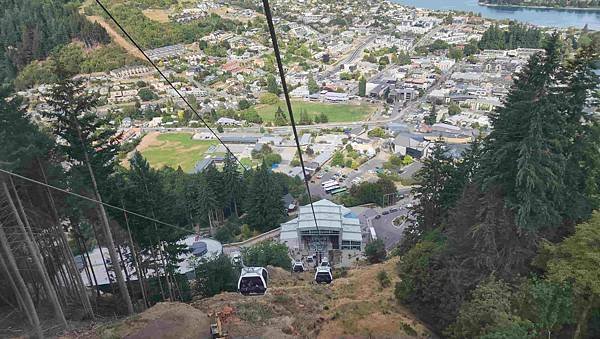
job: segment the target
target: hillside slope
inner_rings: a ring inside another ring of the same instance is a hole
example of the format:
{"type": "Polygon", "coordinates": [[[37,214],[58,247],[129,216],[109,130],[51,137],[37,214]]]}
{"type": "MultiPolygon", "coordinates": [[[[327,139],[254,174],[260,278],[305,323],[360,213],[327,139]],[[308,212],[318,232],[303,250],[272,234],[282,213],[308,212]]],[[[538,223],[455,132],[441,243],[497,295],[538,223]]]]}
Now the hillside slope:
{"type": "MultiPolygon", "coordinates": [[[[223,326],[231,337],[252,336],[267,338],[296,338],[300,337],[339,338],[343,337],[412,338],[431,338],[435,336],[405,308],[397,303],[393,293],[395,283],[398,279],[395,269],[398,258],[383,263],[350,270],[346,277],[335,279],[331,285],[316,285],[312,283],[313,273],[293,274],[279,268],[268,267],[271,281],[267,295],[246,297],[236,293],[223,293],[210,298],[195,300],[191,304],[175,303],[160,303],[142,313],[108,325],[104,325],[84,334],[87,338],[106,338],[204,338],[209,336],[210,313],[219,312],[224,313],[223,326]],[[384,269],[391,280],[389,287],[382,289],[376,275],[384,269]]],[[[80,337],[80,335],[66,337],[80,337]]]]}
{"type": "Polygon", "coordinates": [[[191,306],[208,313],[226,310],[230,314],[225,321],[225,328],[231,336],[251,335],[282,338],[289,337],[304,337],[337,338],[346,336],[403,338],[432,337],[432,333],[405,308],[397,303],[393,293],[395,283],[398,279],[395,269],[398,258],[395,258],[384,263],[362,267],[348,271],[347,277],[335,279],[331,285],[316,285],[312,283],[313,273],[309,272],[299,275],[277,268],[269,268],[271,284],[267,295],[259,297],[245,297],[235,293],[224,293],[211,298],[194,301],[191,306]],[[386,271],[391,280],[390,286],[382,289],[376,275],[382,270],[386,271]]]}

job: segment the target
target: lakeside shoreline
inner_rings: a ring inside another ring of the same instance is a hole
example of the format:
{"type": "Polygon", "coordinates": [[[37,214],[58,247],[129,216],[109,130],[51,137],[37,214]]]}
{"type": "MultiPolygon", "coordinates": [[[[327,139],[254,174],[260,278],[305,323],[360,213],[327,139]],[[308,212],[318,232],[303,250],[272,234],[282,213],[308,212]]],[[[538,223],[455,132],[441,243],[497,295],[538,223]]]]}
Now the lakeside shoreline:
{"type": "Polygon", "coordinates": [[[493,4],[479,1],[477,5],[489,7],[504,8],[513,8],[536,9],[552,10],[567,11],[579,11],[586,12],[584,11],[595,12],[600,12],[600,7],[580,8],[582,7],[562,7],[540,6],[521,5],[499,4],[493,4]]]}

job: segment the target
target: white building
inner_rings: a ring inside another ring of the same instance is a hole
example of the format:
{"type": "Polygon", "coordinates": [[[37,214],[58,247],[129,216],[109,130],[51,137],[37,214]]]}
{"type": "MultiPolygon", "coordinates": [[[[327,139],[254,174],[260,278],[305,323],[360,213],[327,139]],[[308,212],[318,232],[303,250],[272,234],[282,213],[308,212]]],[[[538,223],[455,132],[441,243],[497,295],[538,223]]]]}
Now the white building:
{"type": "Polygon", "coordinates": [[[351,258],[355,258],[359,256],[364,248],[360,222],[358,218],[350,209],[324,199],[313,203],[318,228],[315,224],[315,220],[310,205],[300,206],[298,217],[281,225],[280,241],[286,244],[293,254],[302,256],[311,255],[318,253],[322,256],[327,256],[334,265],[348,266],[351,262],[351,258]]]}

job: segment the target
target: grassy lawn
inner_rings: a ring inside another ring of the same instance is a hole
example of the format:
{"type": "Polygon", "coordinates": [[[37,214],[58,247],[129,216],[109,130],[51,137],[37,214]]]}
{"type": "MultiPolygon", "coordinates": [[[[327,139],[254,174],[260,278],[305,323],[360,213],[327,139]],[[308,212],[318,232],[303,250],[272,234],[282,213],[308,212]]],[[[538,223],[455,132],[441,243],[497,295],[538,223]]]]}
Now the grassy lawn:
{"type": "MultiPolygon", "coordinates": [[[[331,104],[315,102],[293,101],[292,103],[292,107],[296,121],[299,119],[300,111],[305,110],[312,117],[321,113],[322,112],[327,115],[329,122],[347,122],[360,121],[375,110],[375,106],[363,104],[359,105],[343,104],[331,104]]],[[[264,121],[273,121],[278,106],[280,106],[286,116],[288,115],[284,101],[278,104],[270,105],[259,105],[255,108],[264,121]]]]}
{"type": "Polygon", "coordinates": [[[210,146],[216,144],[216,141],[192,140],[192,134],[188,133],[168,133],[161,134],[157,137],[155,142],[141,152],[142,154],[154,168],[159,168],[164,166],[168,166],[174,168],[181,166],[183,170],[187,172],[192,170],[197,162],[202,159],[204,154],[210,146]]]}

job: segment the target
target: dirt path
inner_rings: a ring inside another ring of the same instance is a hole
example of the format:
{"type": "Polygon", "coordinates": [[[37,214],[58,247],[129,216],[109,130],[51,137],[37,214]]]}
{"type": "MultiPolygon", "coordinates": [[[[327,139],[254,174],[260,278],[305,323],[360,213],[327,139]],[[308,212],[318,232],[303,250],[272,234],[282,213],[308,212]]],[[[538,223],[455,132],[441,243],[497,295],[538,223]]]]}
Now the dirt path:
{"type": "Polygon", "coordinates": [[[109,24],[102,17],[98,16],[85,16],[90,21],[99,23],[103,27],[104,27],[115,43],[116,43],[123,48],[130,54],[140,59],[145,59],[141,52],[128,40],[122,36],[109,24]]]}

